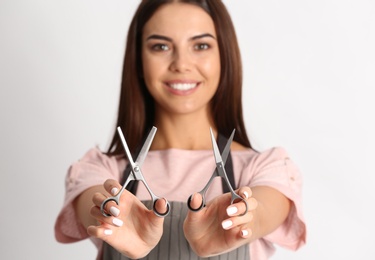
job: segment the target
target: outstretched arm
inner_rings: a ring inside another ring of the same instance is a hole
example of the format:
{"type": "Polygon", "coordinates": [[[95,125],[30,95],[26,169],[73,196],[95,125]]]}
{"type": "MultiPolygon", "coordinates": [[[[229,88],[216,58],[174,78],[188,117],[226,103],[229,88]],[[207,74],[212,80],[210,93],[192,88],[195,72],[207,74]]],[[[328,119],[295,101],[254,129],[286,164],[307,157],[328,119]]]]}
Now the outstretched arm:
{"type": "MultiPolygon", "coordinates": [[[[247,243],[249,243],[270,233],[283,223],[289,214],[291,204],[288,198],[278,191],[272,188],[264,186],[259,186],[251,189],[248,187],[242,187],[235,192],[246,199],[248,204],[248,212],[244,215],[242,215],[246,209],[245,203],[239,202],[230,206],[231,194],[227,193],[217,197],[208,203],[205,208],[198,212],[189,211],[184,223],[184,228],[185,236],[193,250],[201,257],[207,257],[220,254],[231,251],[247,243]]],[[[198,208],[202,201],[200,194],[195,194],[191,203],[192,208],[198,208]]]]}
{"type": "MultiPolygon", "coordinates": [[[[163,218],[156,216],[152,210],[147,209],[141,201],[132,194],[125,190],[122,194],[119,205],[113,202],[109,202],[106,206],[106,211],[111,213],[112,216],[108,217],[103,216],[100,210],[101,203],[112,193],[116,194],[122,187],[116,180],[107,180],[103,186],[96,186],[88,189],[81,194],[76,200],[74,204],[76,212],[83,225],[87,228],[88,234],[101,239],[109,244],[117,250],[128,257],[137,259],[145,256],[153,249],[160,240],[163,230],[163,218]]],[[[166,201],[162,199],[156,202],[156,209],[160,212],[166,212],[166,201]]]]}

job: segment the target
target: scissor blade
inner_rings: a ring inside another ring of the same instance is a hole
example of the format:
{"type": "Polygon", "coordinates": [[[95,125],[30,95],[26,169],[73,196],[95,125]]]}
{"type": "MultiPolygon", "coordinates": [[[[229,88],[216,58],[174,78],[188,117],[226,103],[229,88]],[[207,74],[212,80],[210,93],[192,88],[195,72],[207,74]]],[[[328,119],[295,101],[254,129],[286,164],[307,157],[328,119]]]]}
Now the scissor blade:
{"type": "Polygon", "coordinates": [[[125,150],[125,152],[129,161],[129,162],[131,165],[134,170],[134,168],[135,164],[133,160],[129,149],[127,143],[123,134],[120,127],[117,127],[117,130],[120,137],[122,143],[125,150]]]}
{"type": "Polygon", "coordinates": [[[149,150],[155,135],[157,130],[157,128],[153,126],[146,140],[143,145],[141,150],[136,160],[136,163],[139,165],[137,166],[142,166],[143,163],[149,150]]]}
{"type": "Polygon", "coordinates": [[[216,163],[220,163],[223,162],[222,158],[220,154],[220,152],[217,145],[212,129],[213,128],[210,128],[211,138],[213,149],[215,160],[216,163]]]}
{"type": "Polygon", "coordinates": [[[234,129],[231,134],[231,135],[228,140],[224,149],[221,156],[224,164],[225,164],[229,154],[230,150],[231,144],[233,140],[235,132],[235,129],[234,129]]]}
{"type": "Polygon", "coordinates": [[[226,162],[230,151],[231,143],[232,143],[235,131],[235,129],[233,130],[231,135],[228,140],[224,149],[221,155],[220,154],[215,138],[212,131],[212,128],[210,128],[211,133],[211,137],[214,153],[216,163],[218,163],[222,161],[224,165],[226,162]]]}

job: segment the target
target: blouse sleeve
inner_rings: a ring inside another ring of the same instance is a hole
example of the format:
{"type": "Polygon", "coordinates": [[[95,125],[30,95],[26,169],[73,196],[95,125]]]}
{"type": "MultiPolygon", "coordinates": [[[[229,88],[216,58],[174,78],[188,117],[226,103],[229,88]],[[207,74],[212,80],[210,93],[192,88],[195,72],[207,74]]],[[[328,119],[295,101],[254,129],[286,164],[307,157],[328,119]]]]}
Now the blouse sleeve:
{"type": "Polygon", "coordinates": [[[73,207],[73,202],[76,197],[84,191],[92,186],[101,185],[108,179],[119,179],[120,173],[117,161],[114,157],[109,157],[104,154],[97,148],[92,148],[84,155],[82,159],[72,164],[68,171],[65,182],[65,189],[66,191],[63,206],[57,217],[55,224],[55,236],[58,242],[69,243],[78,241],[88,237],[86,230],[79,221],[73,207]]]}
{"type": "Polygon", "coordinates": [[[266,186],[274,188],[284,194],[292,203],[292,208],[285,222],[274,231],[263,238],[265,243],[270,244],[274,243],[285,248],[296,250],[305,244],[306,236],[306,227],[302,209],[302,177],[299,170],[289,157],[284,149],[280,148],[274,148],[258,154],[249,167],[253,173],[250,182],[250,187],[259,186],[266,186]]]}

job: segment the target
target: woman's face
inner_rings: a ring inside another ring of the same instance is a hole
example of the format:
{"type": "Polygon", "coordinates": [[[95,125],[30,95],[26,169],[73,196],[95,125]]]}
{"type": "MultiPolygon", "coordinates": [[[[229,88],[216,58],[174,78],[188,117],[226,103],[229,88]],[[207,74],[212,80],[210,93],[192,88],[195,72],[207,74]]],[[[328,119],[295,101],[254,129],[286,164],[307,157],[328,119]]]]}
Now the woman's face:
{"type": "Polygon", "coordinates": [[[145,25],[143,30],[142,41],[142,52],[143,74],[145,82],[149,91],[155,100],[157,112],[165,112],[169,114],[183,114],[199,112],[207,112],[209,107],[209,102],[217,90],[220,76],[220,59],[216,31],[211,17],[201,8],[190,4],[176,3],[167,4],[158,9],[145,25]]]}

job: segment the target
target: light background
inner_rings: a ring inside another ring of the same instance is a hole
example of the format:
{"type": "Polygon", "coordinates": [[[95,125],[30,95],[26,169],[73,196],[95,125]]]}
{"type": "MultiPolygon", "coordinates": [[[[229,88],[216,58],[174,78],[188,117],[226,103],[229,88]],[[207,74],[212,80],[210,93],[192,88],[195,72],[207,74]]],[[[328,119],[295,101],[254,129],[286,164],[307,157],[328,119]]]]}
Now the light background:
{"type": "MultiPolygon", "coordinates": [[[[275,146],[283,146],[302,171],[304,178],[304,207],[308,230],[307,245],[295,253],[280,248],[273,259],[375,259],[373,232],[375,232],[373,148],[375,144],[374,136],[375,38],[375,3],[371,0],[324,0],[244,1],[226,0],[236,27],[244,62],[244,107],[246,124],[253,144],[259,151],[275,146]]],[[[110,1],[0,0],[0,168],[1,176],[0,259],[95,259],[95,247],[88,241],[65,245],[55,242],[53,230],[54,221],[62,205],[64,193],[64,179],[68,166],[96,144],[106,150],[114,126],[118,99],[124,43],[129,21],[140,0],[116,0],[110,1]]]]}

